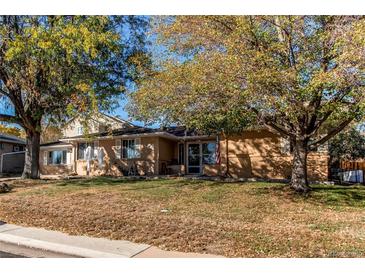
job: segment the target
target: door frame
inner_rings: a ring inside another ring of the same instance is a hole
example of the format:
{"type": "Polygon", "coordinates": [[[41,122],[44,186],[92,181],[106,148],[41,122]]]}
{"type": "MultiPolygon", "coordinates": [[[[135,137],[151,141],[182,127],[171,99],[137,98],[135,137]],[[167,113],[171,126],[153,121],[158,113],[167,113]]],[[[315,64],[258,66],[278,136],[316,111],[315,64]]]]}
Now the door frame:
{"type": "Polygon", "coordinates": [[[186,145],[186,165],[187,171],[186,169],[186,174],[193,175],[201,175],[203,170],[202,161],[202,143],[201,141],[197,141],[195,142],[187,142],[186,145]],[[191,145],[199,145],[199,166],[193,166],[189,165],[189,146],[191,145]],[[189,167],[199,167],[199,172],[197,173],[193,173],[189,172],[189,167]]]}

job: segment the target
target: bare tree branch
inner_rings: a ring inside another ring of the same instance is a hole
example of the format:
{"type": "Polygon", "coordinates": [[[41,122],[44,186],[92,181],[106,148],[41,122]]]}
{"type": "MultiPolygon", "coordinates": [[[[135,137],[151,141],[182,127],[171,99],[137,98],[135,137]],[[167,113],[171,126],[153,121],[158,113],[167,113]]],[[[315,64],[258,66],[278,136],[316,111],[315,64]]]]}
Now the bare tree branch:
{"type": "Polygon", "coordinates": [[[324,143],[340,132],[349,124],[356,118],[354,117],[350,117],[341,123],[335,128],[328,132],[324,137],[313,143],[310,146],[311,149],[316,147],[324,143]]]}

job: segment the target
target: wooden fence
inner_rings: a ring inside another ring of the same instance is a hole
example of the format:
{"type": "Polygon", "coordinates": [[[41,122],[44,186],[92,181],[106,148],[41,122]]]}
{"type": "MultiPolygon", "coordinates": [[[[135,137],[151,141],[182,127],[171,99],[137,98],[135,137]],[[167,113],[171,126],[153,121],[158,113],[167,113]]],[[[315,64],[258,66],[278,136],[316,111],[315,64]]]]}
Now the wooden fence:
{"type": "Polygon", "coordinates": [[[365,160],[359,160],[357,161],[340,161],[340,168],[344,170],[361,170],[365,171],[365,160]]]}

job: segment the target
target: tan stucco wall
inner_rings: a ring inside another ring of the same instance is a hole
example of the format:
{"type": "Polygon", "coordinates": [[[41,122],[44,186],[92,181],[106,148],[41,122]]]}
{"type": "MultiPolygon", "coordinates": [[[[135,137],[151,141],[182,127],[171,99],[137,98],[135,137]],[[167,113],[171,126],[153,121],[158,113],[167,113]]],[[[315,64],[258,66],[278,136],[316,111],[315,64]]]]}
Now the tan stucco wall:
{"type": "Polygon", "coordinates": [[[72,164],[68,165],[44,165],[42,162],[40,165],[40,173],[43,175],[69,175],[73,173],[73,166],[72,164]]]}
{"type": "MultiPolygon", "coordinates": [[[[129,168],[132,164],[134,162],[140,175],[149,175],[158,174],[158,163],[157,159],[158,151],[158,137],[141,137],[141,157],[136,159],[117,159],[116,155],[115,144],[115,139],[109,140],[99,140],[99,147],[104,150],[104,166],[99,168],[98,160],[93,160],[91,166],[91,170],[90,175],[106,175],[121,176],[123,175],[123,171],[128,172],[129,168]]],[[[86,161],[82,160],[76,160],[76,170],[77,174],[82,175],[86,175],[87,172],[86,167],[86,161]]]]}
{"type": "Polygon", "coordinates": [[[168,173],[167,166],[171,164],[171,162],[175,157],[175,148],[177,145],[177,143],[171,140],[163,138],[159,138],[159,155],[158,159],[159,165],[159,173],[166,174],[168,173]]]}
{"type": "MultiPolygon", "coordinates": [[[[228,150],[229,168],[230,172],[233,177],[245,177],[243,178],[254,177],[269,178],[278,179],[289,178],[291,173],[292,155],[281,153],[281,137],[265,129],[260,131],[248,131],[238,136],[230,136],[228,142],[228,150]]],[[[310,153],[308,157],[308,176],[310,180],[326,180],[328,176],[328,158],[327,154],[319,153],[310,153]]],[[[221,152],[221,166],[219,172],[223,173],[226,169],[226,141],[222,137],[220,142],[221,152]]],[[[216,173],[218,168],[210,167],[209,174],[216,173]]]]}
{"type": "MultiPolygon", "coordinates": [[[[292,156],[289,154],[283,154],[281,141],[280,137],[266,130],[260,131],[248,131],[238,136],[233,136],[229,137],[228,146],[228,153],[229,167],[231,175],[236,178],[241,177],[245,178],[254,177],[280,179],[289,178],[291,172],[292,156]]],[[[104,151],[104,167],[99,167],[97,160],[92,161],[92,166],[90,175],[108,175],[123,176],[123,171],[127,172],[130,165],[134,162],[140,175],[156,175],[161,173],[161,166],[163,163],[167,165],[173,159],[177,159],[177,149],[178,143],[170,140],[159,137],[141,137],[141,157],[138,159],[117,159],[115,151],[115,139],[105,140],[100,140],[99,145],[104,151]]],[[[326,180],[328,175],[328,156],[324,153],[311,153],[308,157],[308,174],[310,180],[326,180]]],[[[222,137],[220,143],[221,165],[207,165],[203,166],[203,173],[210,176],[214,176],[223,175],[226,169],[226,143],[222,137]]],[[[51,174],[60,174],[68,172],[72,172],[72,168],[51,166],[43,167],[41,158],[41,171],[51,174]]],[[[86,175],[86,161],[82,160],[72,160],[76,173],[80,175],[86,175]]],[[[76,143],[72,154],[76,157],[76,143]]],[[[185,168],[179,167],[180,172],[185,168]]],[[[187,154],[184,159],[187,160],[187,154]]]]}

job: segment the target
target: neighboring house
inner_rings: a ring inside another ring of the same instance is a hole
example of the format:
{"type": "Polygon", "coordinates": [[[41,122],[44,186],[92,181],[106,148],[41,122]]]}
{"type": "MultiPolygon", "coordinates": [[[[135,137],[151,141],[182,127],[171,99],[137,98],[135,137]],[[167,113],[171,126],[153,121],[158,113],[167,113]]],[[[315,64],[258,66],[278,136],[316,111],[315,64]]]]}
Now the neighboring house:
{"type": "MultiPolygon", "coordinates": [[[[65,136],[56,142],[41,145],[41,174],[112,175],[118,176],[127,175],[154,175],[167,174],[220,176],[224,174],[229,163],[230,174],[234,177],[285,178],[289,178],[291,171],[291,162],[290,145],[287,141],[276,134],[265,129],[248,131],[240,135],[232,136],[227,140],[221,139],[216,136],[199,134],[194,131],[188,131],[183,127],[172,127],[161,129],[154,129],[135,126],[125,121],[118,119],[118,125],[108,131],[102,126],[88,135],[74,134],[80,124],[76,118],[73,122],[73,131],[65,130],[65,136]]],[[[308,166],[309,179],[315,180],[327,180],[328,156],[326,150],[322,149],[318,151],[309,153],[308,166]]],[[[78,129],[75,133],[82,133],[78,129]]]]}
{"type": "Polygon", "coordinates": [[[25,143],[24,139],[11,135],[0,133],[0,173],[21,173],[24,167],[25,147],[25,143]]]}
{"type": "Polygon", "coordinates": [[[131,123],[121,119],[101,113],[98,113],[91,117],[87,122],[87,128],[83,125],[81,119],[78,117],[73,118],[67,122],[62,131],[64,137],[68,137],[84,135],[86,133],[91,134],[104,132],[121,128],[134,127],[131,123]]]}

